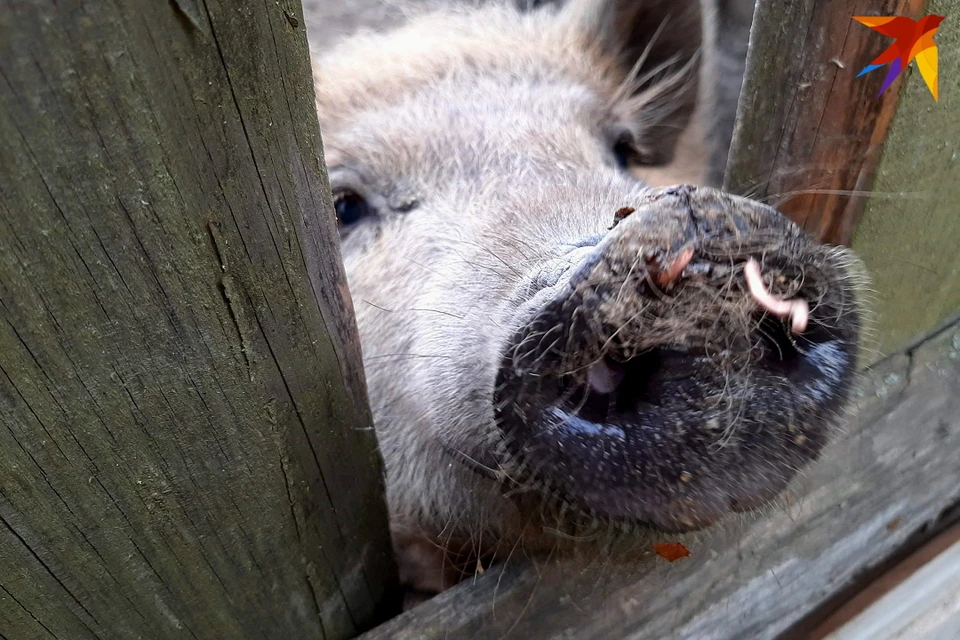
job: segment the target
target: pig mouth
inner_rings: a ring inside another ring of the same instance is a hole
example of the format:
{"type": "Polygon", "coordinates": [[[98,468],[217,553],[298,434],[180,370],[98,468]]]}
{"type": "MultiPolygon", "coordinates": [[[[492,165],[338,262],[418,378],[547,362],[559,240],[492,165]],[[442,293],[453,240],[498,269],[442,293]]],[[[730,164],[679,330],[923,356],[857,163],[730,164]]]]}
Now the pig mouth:
{"type": "Polygon", "coordinates": [[[856,278],[850,274],[851,257],[843,250],[818,245],[772,208],[711,190],[685,187],[656,191],[636,204],[569,275],[540,295],[545,301],[520,320],[503,353],[494,391],[494,411],[502,445],[498,461],[513,483],[536,490],[543,500],[594,518],[645,524],[664,531],[688,531],[708,526],[728,512],[752,510],[773,500],[803,465],[816,458],[829,438],[851,393],[860,331],[856,278]]]}

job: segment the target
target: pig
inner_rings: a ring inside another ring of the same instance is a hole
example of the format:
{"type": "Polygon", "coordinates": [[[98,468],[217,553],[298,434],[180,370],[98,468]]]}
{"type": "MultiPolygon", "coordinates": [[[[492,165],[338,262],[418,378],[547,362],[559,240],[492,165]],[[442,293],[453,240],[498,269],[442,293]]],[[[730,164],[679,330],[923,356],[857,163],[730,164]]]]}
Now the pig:
{"type": "Polygon", "coordinates": [[[673,159],[698,101],[703,29],[699,2],[691,0],[571,0],[565,3],[488,2],[478,6],[433,8],[384,33],[356,34],[314,59],[314,76],[324,150],[378,439],[384,460],[391,526],[403,580],[409,588],[434,593],[521,545],[527,553],[547,552],[594,531],[690,531],[708,526],[728,513],[751,511],[771,502],[803,466],[816,458],[837,428],[851,393],[861,332],[860,266],[847,249],[819,245],[774,208],[689,181],[690,167],[673,159]]]}

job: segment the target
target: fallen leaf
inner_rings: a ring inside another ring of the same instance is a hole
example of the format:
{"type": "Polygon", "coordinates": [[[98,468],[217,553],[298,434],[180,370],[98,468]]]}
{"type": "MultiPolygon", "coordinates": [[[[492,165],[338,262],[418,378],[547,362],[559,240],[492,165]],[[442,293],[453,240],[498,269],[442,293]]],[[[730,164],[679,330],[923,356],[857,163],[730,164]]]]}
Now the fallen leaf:
{"type": "Polygon", "coordinates": [[[689,551],[682,543],[676,542],[653,543],[654,551],[662,557],[671,562],[681,559],[690,555],[689,551]]]}

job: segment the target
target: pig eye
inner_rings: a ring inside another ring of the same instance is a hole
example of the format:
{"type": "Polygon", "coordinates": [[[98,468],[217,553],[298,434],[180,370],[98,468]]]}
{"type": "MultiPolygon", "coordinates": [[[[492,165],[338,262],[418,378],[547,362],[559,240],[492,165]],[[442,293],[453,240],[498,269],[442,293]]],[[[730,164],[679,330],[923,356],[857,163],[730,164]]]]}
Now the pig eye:
{"type": "Polygon", "coordinates": [[[632,136],[626,135],[621,135],[614,143],[612,150],[617,167],[624,170],[629,168],[632,164],[633,153],[632,136]]]}
{"type": "Polygon", "coordinates": [[[618,168],[626,170],[636,166],[657,166],[662,163],[657,161],[656,157],[652,154],[647,153],[639,147],[634,136],[630,131],[625,130],[618,133],[614,138],[612,149],[615,162],[618,168]]]}
{"type": "Polygon", "coordinates": [[[334,205],[337,217],[339,227],[344,228],[352,226],[363,220],[374,216],[373,209],[363,197],[354,191],[347,189],[342,189],[333,193],[334,205]]]}

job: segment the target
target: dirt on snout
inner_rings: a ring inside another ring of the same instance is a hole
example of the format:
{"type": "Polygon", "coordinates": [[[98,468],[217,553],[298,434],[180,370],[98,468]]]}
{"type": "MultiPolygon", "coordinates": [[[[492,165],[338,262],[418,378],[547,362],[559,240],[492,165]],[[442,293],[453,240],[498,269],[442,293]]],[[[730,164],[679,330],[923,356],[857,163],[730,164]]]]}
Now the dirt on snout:
{"type": "Polygon", "coordinates": [[[659,191],[621,211],[612,229],[553,292],[553,297],[522,324],[505,353],[498,378],[496,404],[507,469],[542,492],[595,517],[647,523],[664,530],[681,531],[707,526],[729,510],[750,510],[775,496],[803,463],[815,458],[827,439],[833,419],[848,396],[859,337],[858,283],[845,250],[818,245],[779,213],[763,205],[708,189],[678,187],[659,191]]]}
{"type": "Polygon", "coordinates": [[[569,279],[568,287],[527,326],[528,338],[513,356],[519,369],[527,358],[539,359],[546,344],[564,356],[554,360],[555,372],[568,372],[609,356],[626,361],[656,346],[701,351],[727,359],[748,362],[757,345],[758,333],[789,342],[803,337],[811,308],[817,311],[809,329],[815,333],[837,329],[842,319],[856,315],[855,285],[850,280],[845,259],[837,249],[816,244],[799,229],[771,208],[710,190],[675,188],[656,192],[644,201],[616,212],[612,231],[569,279]],[[566,344],[528,339],[542,327],[543,338],[554,336],[560,323],[570,322],[566,344]]]}

